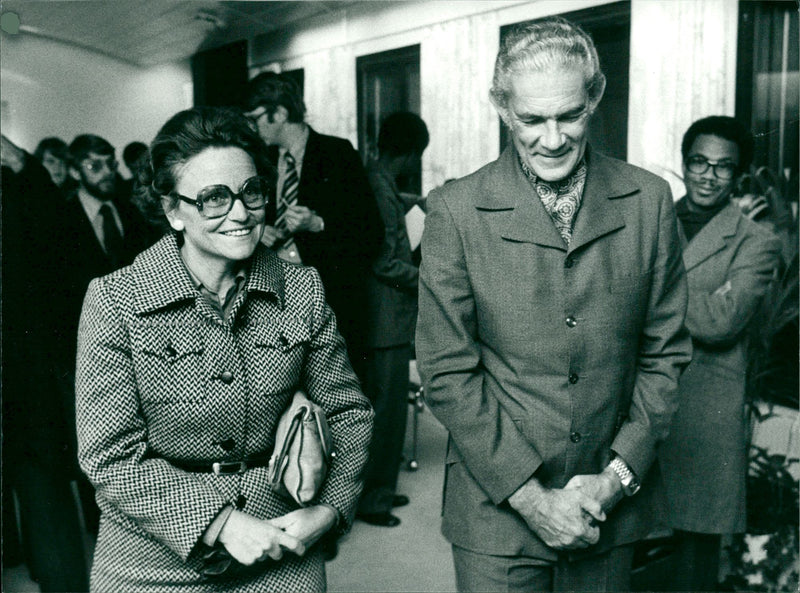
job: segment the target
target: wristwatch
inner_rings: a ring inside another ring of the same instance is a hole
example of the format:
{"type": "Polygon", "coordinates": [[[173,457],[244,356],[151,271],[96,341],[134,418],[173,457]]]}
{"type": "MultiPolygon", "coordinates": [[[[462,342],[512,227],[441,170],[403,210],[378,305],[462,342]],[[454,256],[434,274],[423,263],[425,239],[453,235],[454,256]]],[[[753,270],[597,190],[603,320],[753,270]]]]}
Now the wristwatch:
{"type": "Polygon", "coordinates": [[[610,462],[609,465],[619,478],[622,485],[623,493],[627,496],[632,496],[640,489],[641,485],[637,477],[623,460],[619,457],[615,456],[610,462]]]}

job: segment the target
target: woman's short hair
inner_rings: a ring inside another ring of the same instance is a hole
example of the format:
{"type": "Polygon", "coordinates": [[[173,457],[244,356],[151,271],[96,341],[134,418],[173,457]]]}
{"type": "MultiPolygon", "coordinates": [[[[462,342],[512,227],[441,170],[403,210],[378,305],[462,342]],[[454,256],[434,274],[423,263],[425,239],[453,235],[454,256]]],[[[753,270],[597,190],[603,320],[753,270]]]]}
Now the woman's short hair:
{"type": "Polygon", "coordinates": [[[242,149],[252,158],[258,174],[274,181],[277,176],[267,157],[267,148],[258,134],[240,111],[228,108],[210,107],[197,107],[180,112],[167,121],[157,134],[149,149],[149,166],[143,166],[138,171],[137,184],[138,190],[137,202],[150,218],[163,222],[162,204],[168,209],[174,208],[179,200],[173,194],[177,181],[177,176],[180,166],[206,149],[213,147],[236,147],[242,149]]]}
{"type": "Polygon", "coordinates": [[[599,103],[605,89],[606,79],[600,68],[599,58],[594,44],[590,36],[578,26],[561,17],[551,17],[516,27],[505,39],[496,59],[491,97],[495,105],[503,112],[507,107],[512,77],[517,73],[535,71],[540,72],[555,68],[577,69],[583,73],[591,110],[599,103]]]}
{"type": "Polygon", "coordinates": [[[297,84],[288,75],[271,72],[265,72],[258,75],[248,83],[246,91],[245,110],[252,111],[261,106],[265,107],[267,114],[271,117],[279,106],[283,106],[288,112],[288,122],[293,123],[300,123],[304,121],[306,110],[301,91],[297,84]]]}
{"type": "Polygon", "coordinates": [[[739,153],[739,171],[748,171],[754,155],[754,140],[750,131],[741,123],[732,117],[726,116],[709,116],[696,121],[691,125],[684,135],[681,146],[682,156],[684,163],[697,137],[701,135],[711,135],[719,137],[737,144],[739,153]]]}
{"type": "Polygon", "coordinates": [[[66,163],[68,160],[68,146],[65,141],[57,137],[46,137],[40,141],[33,153],[34,157],[41,162],[43,159],[46,152],[49,152],[50,154],[66,163]]]}

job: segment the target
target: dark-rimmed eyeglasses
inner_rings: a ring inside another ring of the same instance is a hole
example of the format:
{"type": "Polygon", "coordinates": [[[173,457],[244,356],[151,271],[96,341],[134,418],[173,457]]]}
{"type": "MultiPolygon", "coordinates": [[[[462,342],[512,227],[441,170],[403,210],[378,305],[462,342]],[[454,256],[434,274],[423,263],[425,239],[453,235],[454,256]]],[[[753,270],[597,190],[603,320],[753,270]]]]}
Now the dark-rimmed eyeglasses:
{"type": "Polygon", "coordinates": [[[248,210],[258,210],[266,206],[273,191],[272,185],[268,179],[256,175],[246,180],[242,185],[238,193],[234,193],[227,185],[213,185],[205,187],[198,192],[196,199],[192,199],[173,191],[172,195],[187,203],[195,205],[202,216],[209,219],[222,217],[228,214],[231,210],[235,201],[239,198],[248,210]]]}
{"type": "Polygon", "coordinates": [[[730,160],[723,160],[714,162],[698,155],[688,157],[685,163],[687,171],[699,175],[706,173],[710,166],[713,170],[713,174],[718,178],[724,180],[730,180],[735,176],[738,169],[738,164],[730,160]]]}

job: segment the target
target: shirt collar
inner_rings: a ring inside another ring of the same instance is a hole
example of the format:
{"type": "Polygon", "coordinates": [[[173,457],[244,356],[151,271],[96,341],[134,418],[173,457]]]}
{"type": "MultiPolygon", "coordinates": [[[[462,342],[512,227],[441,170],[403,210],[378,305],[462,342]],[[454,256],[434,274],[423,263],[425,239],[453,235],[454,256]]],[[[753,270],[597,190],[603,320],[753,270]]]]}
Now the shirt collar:
{"type": "Polygon", "coordinates": [[[281,147],[279,150],[279,157],[282,161],[286,152],[290,152],[296,163],[302,163],[304,158],[305,151],[310,133],[308,125],[304,125],[302,133],[298,138],[296,142],[287,147],[281,147]]]}
{"type": "Polygon", "coordinates": [[[586,177],[587,171],[587,154],[585,153],[576,166],[574,170],[564,179],[552,182],[541,179],[528,166],[517,153],[517,160],[525,175],[532,184],[542,184],[551,188],[557,193],[562,190],[571,186],[575,181],[586,177]]]}
{"type": "MultiPolygon", "coordinates": [[[[136,283],[136,312],[142,314],[156,310],[184,300],[191,300],[197,298],[197,288],[195,282],[181,258],[178,243],[178,236],[174,233],[169,233],[149,249],[141,253],[133,262],[133,270],[142,280],[136,283]]],[[[259,244],[251,258],[250,269],[245,284],[245,289],[249,292],[255,291],[273,295],[279,306],[283,309],[285,292],[284,283],[284,274],[280,259],[267,248],[259,244]]]]}
{"type": "Polygon", "coordinates": [[[114,211],[116,208],[112,201],[109,200],[103,201],[90,194],[81,187],[79,187],[76,192],[78,199],[87,215],[90,220],[94,220],[99,214],[100,209],[105,205],[109,205],[114,211]]]}

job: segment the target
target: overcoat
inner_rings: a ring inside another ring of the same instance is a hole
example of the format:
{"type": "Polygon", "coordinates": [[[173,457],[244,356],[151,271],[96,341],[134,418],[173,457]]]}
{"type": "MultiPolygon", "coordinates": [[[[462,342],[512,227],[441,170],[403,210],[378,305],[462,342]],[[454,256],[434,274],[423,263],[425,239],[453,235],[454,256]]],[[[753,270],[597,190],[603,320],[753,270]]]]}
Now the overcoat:
{"type": "Polygon", "coordinates": [[[734,533],[746,529],[745,486],[747,467],[747,444],[744,408],[747,362],[747,329],[771,283],[780,255],[780,240],[764,227],[746,218],[732,202],[722,210],[693,237],[684,250],[684,263],[687,271],[689,296],[686,324],[692,337],[694,349],[693,359],[680,380],[680,404],[669,437],[662,446],[659,455],[666,487],[669,526],[683,530],[702,533],[734,533]],[[718,291],[726,282],[731,284],[729,290],[718,291]]]}
{"type": "Polygon", "coordinates": [[[228,321],[223,321],[197,292],[180,258],[177,237],[172,233],[138,256],[133,264],[92,282],[85,300],[79,334],[77,377],[77,417],[80,465],[95,486],[102,515],[92,574],[93,591],[274,591],[321,590],[324,586],[324,564],[314,547],[301,559],[288,554],[279,562],[268,561],[248,577],[207,581],[200,573],[198,541],[222,507],[238,502],[243,511],[260,518],[277,517],[297,507],[271,492],[265,467],[256,467],[234,476],[178,470],[179,463],[220,461],[257,456],[272,451],[277,420],[299,387],[326,411],[337,453],[318,500],[340,511],[340,530],[348,530],[361,488],[360,472],[366,460],[373,415],[347,360],[344,345],[315,269],[286,263],[260,244],[252,257],[244,289],[236,298],[228,321]]]}
{"type": "Polygon", "coordinates": [[[691,342],[683,325],[687,295],[677,224],[668,183],[636,167],[590,151],[583,201],[575,220],[571,243],[568,248],[520,167],[513,147],[508,147],[498,159],[469,176],[433,191],[428,199],[428,213],[423,239],[416,349],[418,365],[431,409],[449,431],[443,506],[443,533],[452,544],[491,555],[525,555],[554,561],[558,554],[543,543],[508,504],[508,497],[533,475],[546,487],[562,488],[573,475],[601,473],[613,450],[623,458],[644,483],[641,493],[620,502],[601,526],[601,539],[589,552],[636,540],[647,528],[646,508],[654,479],[647,475],[655,454],[655,446],[666,434],[677,404],[677,378],[691,356],[691,342]]]}

